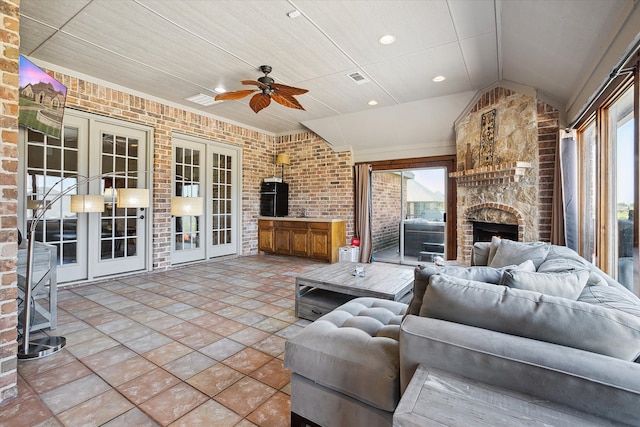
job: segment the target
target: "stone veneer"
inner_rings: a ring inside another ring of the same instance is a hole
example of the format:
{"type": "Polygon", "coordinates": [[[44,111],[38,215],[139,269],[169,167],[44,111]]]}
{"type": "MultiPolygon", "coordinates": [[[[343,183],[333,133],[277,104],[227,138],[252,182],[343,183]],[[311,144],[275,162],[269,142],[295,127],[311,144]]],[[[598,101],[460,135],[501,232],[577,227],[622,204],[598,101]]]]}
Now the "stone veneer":
{"type": "Polygon", "coordinates": [[[553,172],[559,128],[559,112],[547,104],[530,96],[497,86],[483,94],[465,117],[456,124],[457,171],[467,171],[466,158],[467,146],[470,146],[474,169],[482,166],[479,160],[481,115],[489,111],[496,109],[494,156],[494,165],[512,164],[517,161],[531,164],[516,182],[493,180],[479,180],[474,184],[457,185],[458,261],[469,262],[472,244],[472,221],[478,221],[518,225],[519,241],[549,240],[551,233],[551,205],[553,189],[553,172]]]}
{"type": "Polygon", "coordinates": [[[17,396],[17,303],[17,277],[16,272],[17,250],[17,175],[18,163],[17,159],[18,123],[19,106],[18,101],[19,31],[19,1],[0,0],[0,97],[2,104],[0,115],[0,129],[1,133],[0,144],[0,403],[17,396]]]}

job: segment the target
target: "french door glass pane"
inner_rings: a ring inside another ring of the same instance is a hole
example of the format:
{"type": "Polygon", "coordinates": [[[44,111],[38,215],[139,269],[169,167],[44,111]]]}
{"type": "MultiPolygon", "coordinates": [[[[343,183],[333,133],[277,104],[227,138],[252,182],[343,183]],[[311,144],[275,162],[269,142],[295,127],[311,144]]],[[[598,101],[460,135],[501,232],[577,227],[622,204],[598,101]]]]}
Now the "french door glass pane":
{"type": "MultiPolygon", "coordinates": [[[[176,147],[175,152],[175,195],[179,197],[199,197],[200,193],[201,159],[201,150],[182,147],[176,147]]],[[[201,248],[201,233],[199,223],[200,218],[196,216],[181,216],[175,218],[175,251],[201,248]]]]}
{"type": "MultiPolygon", "coordinates": [[[[617,233],[614,237],[617,241],[618,280],[622,282],[627,281],[632,281],[633,269],[633,226],[635,182],[634,151],[633,90],[630,89],[617,101],[609,108],[610,140],[612,144],[612,152],[614,160],[615,180],[613,213],[614,211],[617,233]]],[[[632,282],[627,284],[632,287],[632,282]]]]}
{"type": "Polygon", "coordinates": [[[232,173],[232,159],[230,155],[214,153],[212,163],[212,177],[211,188],[212,210],[211,216],[212,220],[212,242],[213,246],[230,244],[232,240],[232,173]]]}
{"type": "Polygon", "coordinates": [[[581,200],[583,214],[580,219],[585,222],[580,227],[581,233],[580,252],[583,257],[593,263],[596,263],[596,161],[597,157],[596,148],[596,128],[595,121],[584,130],[580,143],[582,159],[581,179],[584,184],[583,191],[583,196],[581,200]]]}
{"type": "MultiPolygon", "coordinates": [[[[77,184],[78,166],[78,128],[65,126],[61,139],[54,138],[31,130],[27,131],[27,178],[26,182],[27,220],[28,228],[42,206],[37,201],[47,200],[51,201],[61,192],[77,184]]],[[[63,197],[47,209],[44,214],[43,220],[38,223],[34,235],[35,240],[57,246],[58,264],[72,264],[77,262],[77,215],[70,211],[69,197],[63,197]]],[[[67,194],[77,194],[75,189],[67,194]]]]}
{"type": "Polygon", "coordinates": [[[132,257],[136,255],[137,223],[137,217],[138,213],[136,208],[118,208],[115,202],[115,190],[119,188],[137,188],[138,178],[134,172],[138,172],[138,149],[139,139],[127,137],[105,132],[101,136],[102,144],[101,163],[101,174],[107,174],[111,172],[120,174],[115,177],[102,177],[100,191],[105,197],[105,209],[101,216],[101,233],[100,260],[106,260],[132,257]]]}

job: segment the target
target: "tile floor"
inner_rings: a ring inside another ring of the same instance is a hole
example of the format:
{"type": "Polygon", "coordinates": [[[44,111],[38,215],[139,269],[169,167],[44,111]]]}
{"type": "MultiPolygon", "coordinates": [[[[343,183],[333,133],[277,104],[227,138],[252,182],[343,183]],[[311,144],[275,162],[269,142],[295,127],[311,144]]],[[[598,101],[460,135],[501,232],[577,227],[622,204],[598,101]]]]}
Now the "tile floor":
{"type": "Polygon", "coordinates": [[[327,264],[302,259],[266,255],[213,261],[165,272],[158,272],[65,289],[58,292],[58,328],[49,334],[64,336],[68,344],[61,351],[41,359],[18,362],[18,398],[0,406],[0,426],[12,427],[91,426],[201,426],[280,427],[289,425],[289,372],[283,368],[284,341],[310,322],[294,317],[294,277],[327,264]]]}

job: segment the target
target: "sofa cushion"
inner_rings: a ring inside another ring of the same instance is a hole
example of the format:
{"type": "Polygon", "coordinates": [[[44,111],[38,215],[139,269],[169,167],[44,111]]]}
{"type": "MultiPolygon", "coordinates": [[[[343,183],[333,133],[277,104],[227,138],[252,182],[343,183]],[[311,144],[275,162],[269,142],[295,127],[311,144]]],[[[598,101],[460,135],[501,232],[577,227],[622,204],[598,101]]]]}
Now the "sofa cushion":
{"type": "Polygon", "coordinates": [[[618,288],[606,285],[598,285],[594,286],[586,286],[578,297],[578,301],[586,302],[608,308],[614,310],[618,310],[640,317],[640,299],[630,292],[626,292],[618,288]]]}
{"type": "Polygon", "coordinates": [[[502,284],[511,288],[527,290],[533,291],[548,295],[577,300],[586,284],[590,276],[589,270],[582,270],[552,273],[545,273],[514,270],[509,270],[504,272],[502,284]]]}
{"type": "Polygon", "coordinates": [[[285,343],[285,367],[312,381],[385,411],[394,411],[400,398],[398,338],[401,321],[408,305],[398,302],[373,298],[357,298],[346,303],[315,321],[285,343]]]}
{"type": "Polygon", "coordinates": [[[489,266],[494,267],[500,267],[508,265],[519,264],[527,260],[531,260],[537,268],[545,261],[550,248],[550,243],[539,242],[525,243],[512,241],[507,239],[501,239],[494,256],[489,262],[489,266]]]}
{"type": "Polygon", "coordinates": [[[583,302],[541,294],[537,292],[466,280],[443,275],[436,275],[431,278],[419,315],[445,320],[554,343],[607,355],[630,361],[634,361],[640,354],[640,319],[630,314],[583,302]]]}
{"type": "Polygon", "coordinates": [[[407,314],[419,314],[425,292],[430,280],[431,276],[437,274],[445,274],[466,279],[496,284],[501,282],[505,270],[518,268],[535,271],[533,264],[526,262],[519,266],[507,266],[499,269],[491,267],[483,266],[464,267],[458,266],[446,266],[442,267],[429,265],[429,266],[420,265],[415,268],[414,277],[413,295],[407,310],[407,314]]]}

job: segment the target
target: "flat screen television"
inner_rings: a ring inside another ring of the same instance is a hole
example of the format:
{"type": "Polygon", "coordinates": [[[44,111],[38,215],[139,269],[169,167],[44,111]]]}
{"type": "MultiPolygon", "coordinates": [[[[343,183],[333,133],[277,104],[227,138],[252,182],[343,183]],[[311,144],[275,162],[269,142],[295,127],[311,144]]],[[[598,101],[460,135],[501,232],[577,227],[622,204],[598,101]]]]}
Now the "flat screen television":
{"type": "Polygon", "coordinates": [[[20,54],[19,63],[19,124],[33,130],[55,137],[60,138],[62,127],[67,88],[40,68],[20,54]]]}

